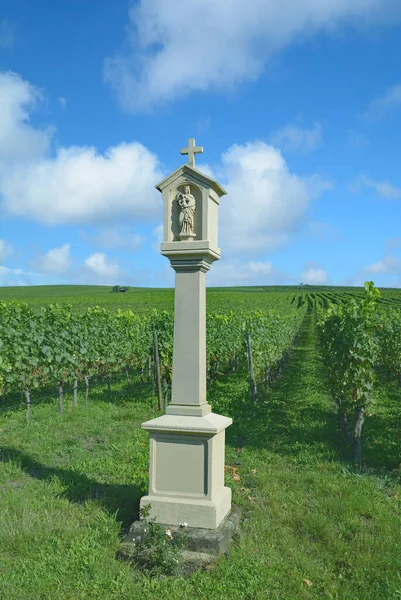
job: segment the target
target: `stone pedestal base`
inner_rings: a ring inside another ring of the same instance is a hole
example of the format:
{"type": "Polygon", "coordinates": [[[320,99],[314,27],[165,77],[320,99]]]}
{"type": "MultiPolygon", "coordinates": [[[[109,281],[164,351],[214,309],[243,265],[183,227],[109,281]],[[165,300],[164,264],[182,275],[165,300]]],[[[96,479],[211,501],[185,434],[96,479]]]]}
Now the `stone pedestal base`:
{"type": "Polygon", "coordinates": [[[141,426],[150,432],[150,471],[149,494],[141,499],[140,504],[141,508],[150,504],[150,516],[162,524],[177,525],[184,522],[191,528],[216,529],[231,510],[231,489],[224,486],[225,429],[233,422],[230,418],[210,413],[204,416],[165,415],[145,423],[141,426]]]}
{"type": "Polygon", "coordinates": [[[150,513],[152,517],[157,517],[157,523],[177,525],[181,523],[187,523],[189,527],[209,529],[216,529],[230,511],[231,507],[231,489],[224,486],[222,495],[218,502],[209,501],[204,499],[187,499],[171,496],[164,496],[148,495],[141,498],[140,504],[141,508],[149,504],[151,505],[150,513]]]}
{"type": "MultiPolygon", "coordinates": [[[[182,557],[183,563],[180,570],[180,574],[185,576],[213,562],[220,556],[224,554],[228,551],[234,536],[238,534],[241,517],[241,512],[238,507],[233,505],[229,513],[216,529],[212,530],[200,528],[183,528],[168,524],[162,526],[167,530],[168,528],[173,536],[180,530],[185,536],[185,544],[182,557]]],[[[140,521],[135,521],[131,526],[128,534],[121,545],[118,554],[121,558],[129,559],[132,554],[135,538],[146,535],[145,530],[147,526],[147,522],[144,520],[140,521]]]]}

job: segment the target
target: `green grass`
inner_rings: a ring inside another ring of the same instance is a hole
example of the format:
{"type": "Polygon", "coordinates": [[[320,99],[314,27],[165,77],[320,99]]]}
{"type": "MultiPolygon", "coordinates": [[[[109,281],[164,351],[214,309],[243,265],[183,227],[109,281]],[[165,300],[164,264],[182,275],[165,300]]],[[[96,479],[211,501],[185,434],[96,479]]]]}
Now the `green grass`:
{"type": "MultiPolygon", "coordinates": [[[[152,288],[130,288],[126,293],[111,293],[111,286],[84,286],[60,285],[60,286],[0,287],[0,301],[17,301],[40,305],[51,303],[71,304],[79,309],[92,305],[96,305],[111,309],[132,309],[138,312],[145,312],[153,308],[161,310],[165,309],[170,310],[174,308],[174,289],[152,288]]],[[[272,286],[268,288],[261,287],[235,288],[212,288],[207,290],[207,301],[209,310],[224,310],[245,307],[249,309],[258,308],[264,308],[271,303],[276,304],[278,295],[282,299],[284,294],[289,300],[288,288],[272,286]]]]}
{"type": "Polygon", "coordinates": [[[366,419],[363,444],[363,452],[366,464],[384,474],[388,471],[392,471],[401,478],[401,386],[396,380],[388,381],[383,375],[378,377],[372,408],[366,419]]]}
{"type": "Polygon", "coordinates": [[[55,285],[53,286],[6,287],[0,288],[0,301],[16,301],[39,305],[50,303],[70,304],[79,308],[96,305],[108,308],[132,309],[138,311],[147,311],[151,308],[161,309],[172,309],[174,305],[174,289],[138,288],[130,288],[126,293],[111,293],[111,286],[73,285],[55,285]]]}
{"type": "MultiPolygon", "coordinates": [[[[136,385],[135,402],[121,389],[114,393],[111,402],[100,388],[92,393],[89,404],[66,408],[64,416],[57,416],[56,401],[32,407],[31,420],[25,425],[23,412],[6,414],[0,420],[0,597],[7,600],[156,599],[260,599],[291,600],[316,599],[395,600],[401,598],[400,560],[401,552],[400,482],[394,446],[392,471],[353,470],[338,446],[335,409],[326,390],[316,338],[314,317],[308,315],[284,374],[267,393],[261,390],[259,404],[255,407],[249,400],[247,379],[241,374],[220,378],[208,394],[215,411],[233,416],[234,422],[227,432],[226,464],[237,467],[241,480],[235,483],[227,470],[227,484],[233,488],[234,502],[242,507],[243,519],[240,536],[227,557],[223,557],[211,570],[196,573],[187,580],[175,578],[152,582],[115,557],[121,536],[136,515],[139,497],[146,491],[148,472],[148,437],[139,424],[153,415],[153,394],[147,385],[136,385]]],[[[393,452],[385,440],[386,456],[393,452]]],[[[382,432],[376,431],[380,447],[382,432]]]]}
{"type": "MultiPolygon", "coordinates": [[[[174,290],[159,288],[131,288],[125,293],[111,293],[111,286],[74,285],[0,287],[0,301],[16,301],[39,305],[50,303],[70,304],[80,309],[95,305],[111,309],[131,309],[137,312],[145,312],[153,308],[161,310],[165,309],[170,310],[174,308],[174,290]]],[[[258,309],[283,307],[283,303],[289,303],[294,295],[304,295],[322,293],[329,297],[334,297],[338,294],[344,298],[356,294],[362,294],[362,288],[356,288],[321,286],[253,286],[255,287],[207,288],[207,305],[209,310],[235,310],[239,308],[258,309]]],[[[396,306],[401,305],[401,290],[382,289],[383,297],[396,306]]]]}

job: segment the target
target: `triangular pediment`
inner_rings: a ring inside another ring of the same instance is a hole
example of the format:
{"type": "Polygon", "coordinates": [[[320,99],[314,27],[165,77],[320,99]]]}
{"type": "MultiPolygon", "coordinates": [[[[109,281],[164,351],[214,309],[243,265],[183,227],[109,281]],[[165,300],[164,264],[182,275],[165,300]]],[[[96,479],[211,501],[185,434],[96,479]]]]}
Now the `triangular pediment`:
{"type": "Polygon", "coordinates": [[[200,171],[187,164],[184,164],[162,181],[155,186],[162,193],[164,189],[174,184],[176,180],[180,179],[182,177],[186,177],[194,182],[199,184],[203,187],[210,186],[220,197],[227,194],[223,187],[217,182],[200,171]]]}

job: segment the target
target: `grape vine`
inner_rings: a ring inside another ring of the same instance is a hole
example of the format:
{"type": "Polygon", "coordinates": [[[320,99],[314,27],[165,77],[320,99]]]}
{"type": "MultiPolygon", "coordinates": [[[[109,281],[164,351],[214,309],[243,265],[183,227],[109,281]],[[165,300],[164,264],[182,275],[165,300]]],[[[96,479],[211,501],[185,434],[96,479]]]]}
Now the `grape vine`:
{"type": "MultiPolygon", "coordinates": [[[[39,308],[23,303],[1,303],[0,308],[0,395],[24,392],[26,397],[34,389],[58,388],[60,413],[62,409],[63,386],[67,383],[82,381],[88,386],[89,378],[96,376],[109,377],[131,369],[145,369],[153,350],[153,331],[157,332],[161,376],[166,389],[171,385],[173,346],[173,312],[165,310],[151,310],[146,315],[122,310],[112,311],[98,307],[90,307],[81,313],[73,311],[71,305],[50,304],[39,308]]],[[[257,378],[262,379],[271,368],[275,367],[291,346],[305,313],[305,306],[298,310],[294,308],[283,313],[272,310],[213,312],[207,313],[207,369],[209,382],[222,372],[245,368],[247,363],[245,334],[250,333],[252,337],[255,370],[257,378]]]]}
{"type": "Polygon", "coordinates": [[[365,294],[361,299],[357,298],[340,305],[332,305],[320,315],[320,332],[321,344],[331,391],[338,407],[339,422],[349,443],[353,445],[353,456],[357,464],[361,464],[361,437],[366,411],[371,405],[373,398],[373,387],[376,375],[375,368],[379,359],[379,331],[380,317],[377,304],[380,294],[379,290],[375,288],[373,282],[365,282],[365,294]],[[348,423],[353,419],[352,434],[350,434],[348,423]]]}

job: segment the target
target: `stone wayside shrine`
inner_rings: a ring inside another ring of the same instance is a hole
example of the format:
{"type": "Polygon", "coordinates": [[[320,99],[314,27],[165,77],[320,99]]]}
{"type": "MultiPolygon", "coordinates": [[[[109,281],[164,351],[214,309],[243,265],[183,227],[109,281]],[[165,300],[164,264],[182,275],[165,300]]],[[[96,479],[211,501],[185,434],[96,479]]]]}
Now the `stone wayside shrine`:
{"type": "Polygon", "coordinates": [[[224,486],[225,429],[232,423],[232,419],[212,413],[206,397],[206,274],[212,263],[220,258],[218,243],[218,210],[220,198],[227,193],[219,184],[196,169],[194,154],[204,151],[190,138],[188,148],[180,151],[188,154],[189,164],[184,164],[155,187],[162,193],[164,209],[164,240],[161,245],[161,253],[168,258],[175,273],[175,295],[172,382],[172,397],[164,415],[141,425],[150,432],[150,477],[149,494],[141,499],[141,506],[151,504],[150,515],[161,523],[175,525],[186,522],[189,527],[216,529],[231,510],[231,489],[224,486]]]}
{"type": "MultiPolygon", "coordinates": [[[[184,164],[155,187],[162,193],[164,209],[164,236],[160,252],[168,258],[175,273],[174,341],[173,346],[172,397],[164,415],[143,423],[142,427],[150,433],[150,460],[149,493],[140,499],[141,508],[150,505],[150,517],[155,517],[158,522],[173,529],[183,523],[187,524],[187,533],[194,549],[204,551],[208,549],[215,554],[224,549],[223,539],[231,537],[237,513],[231,510],[231,489],[224,485],[225,429],[233,423],[230,418],[212,413],[206,395],[206,276],[213,262],[220,259],[220,250],[218,246],[218,210],[221,197],[226,194],[221,185],[195,168],[195,154],[203,152],[203,148],[195,146],[195,140],[190,138],[188,148],[181,149],[181,154],[188,154],[188,164],[184,164]],[[219,534],[213,537],[213,531],[219,534]]],[[[130,533],[136,533],[134,525],[130,533]]]]}

